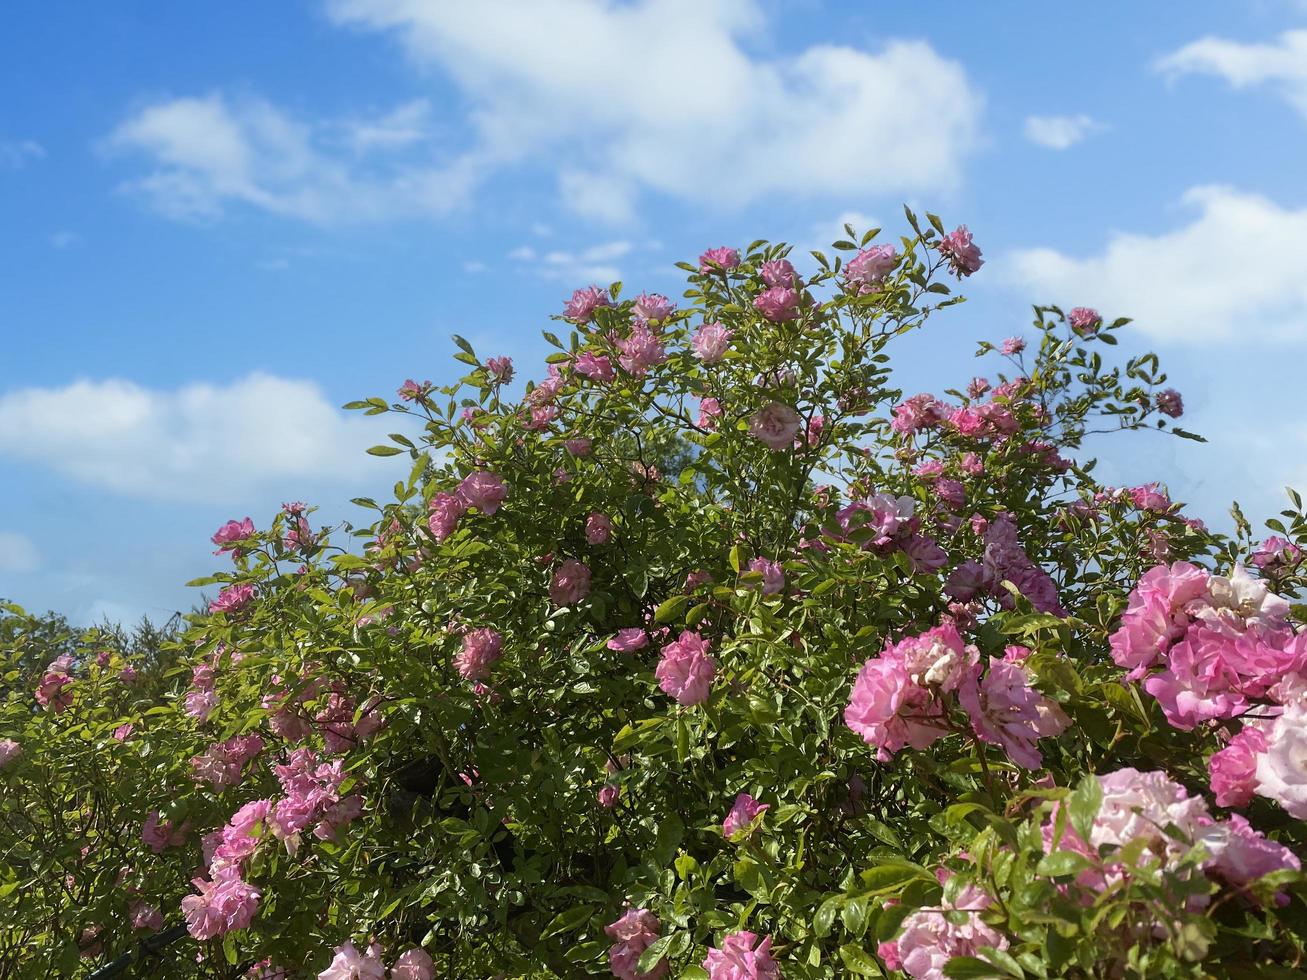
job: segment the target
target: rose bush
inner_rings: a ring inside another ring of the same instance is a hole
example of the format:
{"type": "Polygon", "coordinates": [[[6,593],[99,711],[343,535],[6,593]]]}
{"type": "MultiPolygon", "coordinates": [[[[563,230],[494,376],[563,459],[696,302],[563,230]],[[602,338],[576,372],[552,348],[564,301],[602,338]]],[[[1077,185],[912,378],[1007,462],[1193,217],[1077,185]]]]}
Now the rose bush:
{"type": "Polygon", "coordinates": [[[564,305],[545,375],[511,396],[515,365],[457,340],[465,377],[450,386],[405,380],[395,402],[373,396],[347,408],[395,418],[396,432],[372,454],[412,460],[390,501],[359,498],[366,526],[317,527],[304,504],[289,504],[262,526],[233,518],[213,536],[224,568],[195,584],[218,590],[144,688],[124,683],[122,657],[81,646],[7,678],[0,735],[1,948],[8,976],[88,973],[106,963],[173,976],[771,978],[849,977],[1299,977],[1307,931],[1300,857],[1307,845],[1307,649],[1297,597],[1307,525],[1298,500],[1261,543],[1236,508],[1236,535],[1214,534],[1157,486],[1103,487],[1082,447],[1091,432],[1147,429],[1197,439],[1173,424],[1184,408],[1153,355],[1113,356],[1127,320],[1040,306],[1030,334],[980,344],[989,373],[937,396],[894,388],[888,348],[958,301],[951,286],[984,266],[971,232],[907,213],[910,232],[893,245],[853,232],[803,275],[784,246],[714,247],[689,264],[683,308],[657,293],[625,299],[620,286],[580,288],[564,305]],[[185,927],[179,942],[142,946],[141,937],[185,927]]]}

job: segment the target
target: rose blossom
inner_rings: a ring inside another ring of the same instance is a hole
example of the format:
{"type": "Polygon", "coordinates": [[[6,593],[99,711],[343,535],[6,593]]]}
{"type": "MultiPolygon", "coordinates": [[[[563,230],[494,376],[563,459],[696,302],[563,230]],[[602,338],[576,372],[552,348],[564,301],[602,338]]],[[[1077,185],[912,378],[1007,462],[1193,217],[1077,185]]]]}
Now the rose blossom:
{"type": "Polygon", "coordinates": [[[765,291],[755,298],[754,303],[755,309],[767,319],[773,322],[782,322],[794,319],[798,312],[799,304],[799,295],[795,289],[779,286],[775,286],[765,291]]]}
{"type": "Polygon", "coordinates": [[[596,381],[603,383],[612,381],[616,376],[610,358],[605,355],[596,355],[591,352],[585,352],[575,359],[573,367],[576,372],[596,381]]]}
{"type": "Polygon", "coordinates": [[[458,497],[466,507],[475,507],[486,516],[494,516],[507,496],[507,489],[501,477],[496,474],[482,471],[478,471],[470,474],[462,480],[456,492],[458,497]]]}
{"type": "Polygon", "coordinates": [[[466,511],[467,505],[459,495],[439,492],[434,495],[429,504],[428,528],[437,542],[443,542],[455,530],[460,519],[466,511]]]}
{"type": "Polygon", "coordinates": [[[490,665],[502,658],[502,635],[497,631],[488,627],[471,630],[464,636],[461,652],[455,657],[454,664],[459,674],[465,679],[474,681],[483,679],[488,676],[490,665]]]}
{"type": "Polygon", "coordinates": [[[567,559],[555,570],[549,586],[550,599],[558,606],[571,606],[583,599],[590,593],[591,571],[587,565],[574,559],[567,559]]]}
{"type": "Polygon", "coordinates": [[[961,278],[972,275],[983,265],[982,252],[974,243],[970,232],[966,225],[960,225],[953,231],[942,238],[938,246],[940,252],[947,260],[953,273],[961,278]]]}
{"type": "Polygon", "coordinates": [[[1081,336],[1087,336],[1101,325],[1101,316],[1095,309],[1084,307],[1076,307],[1071,310],[1068,316],[1068,321],[1073,330],[1081,336]]]}
{"type": "Polygon", "coordinates": [[[781,980],[780,967],[771,956],[771,936],[760,939],[754,932],[742,930],[722,937],[720,948],[710,949],[702,965],[709,975],[709,980],[781,980]]]}
{"type": "Polygon", "coordinates": [[[211,538],[212,543],[219,546],[219,550],[213,553],[231,552],[234,558],[240,557],[243,552],[236,546],[236,542],[253,536],[256,532],[252,519],[248,516],[241,521],[229,520],[219,528],[211,538]]]}
{"type": "Polygon", "coordinates": [[[564,307],[564,317],[579,323],[585,323],[592,319],[596,309],[603,307],[610,307],[612,303],[607,293],[596,286],[592,286],[582,289],[576,289],[564,307]]]}
{"type": "Polygon", "coordinates": [[[743,792],[738,794],[729,813],[723,822],[722,827],[723,836],[730,840],[742,831],[750,829],[758,817],[769,808],[769,805],[760,803],[749,794],[743,792]]]}
{"type": "Polygon", "coordinates": [[[22,748],[20,744],[12,739],[4,739],[0,741],[0,769],[4,768],[8,765],[22,753],[22,748]]]}
{"type": "Polygon", "coordinates": [[[775,595],[783,590],[785,583],[785,578],[781,566],[777,563],[762,557],[751,559],[748,567],[750,572],[756,572],[762,574],[761,590],[763,595],[775,595]]]}
{"type": "Polygon", "coordinates": [[[699,327],[691,341],[691,347],[698,359],[705,364],[713,364],[721,360],[728,348],[733,332],[720,323],[706,323],[699,327]]]}
{"type": "Polygon", "coordinates": [[[507,356],[490,357],[486,363],[487,372],[491,381],[495,386],[510,383],[514,375],[514,370],[511,358],[507,356]]]}
{"type": "Polygon", "coordinates": [[[845,265],[844,274],[846,285],[861,293],[866,293],[883,280],[893,269],[897,262],[897,252],[894,246],[885,244],[871,246],[861,251],[845,265]]]}
{"type": "Polygon", "coordinates": [[[318,980],[384,980],[386,972],[379,945],[375,944],[370,945],[366,953],[360,952],[350,940],[335,949],[333,958],[329,966],[318,974],[318,980]]]}
{"type": "Polygon", "coordinates": [[[604,932],[615,941],[609,952],[610,971],[620,980],[660,980],[668,974],[669,966],[666,960],[662,959],[647,973],[638,972],[638,962],[647,948],[660,937],[661,926],[659,920],[650,911],[640,908],[630,908],[618,920],[605,926],[604,932]]]}
{"type": "Polygon", "coordinates": [[[605,544],[611,541],[613,533],[613,526],[611,521],[605,514],[595,512],[588,516],[585,526],[585,534],[587,542],[592,545],[598,545],[605,544]]]}
{"type": "Polygon", "coordinates": [[[391,969],[390,980],[434,980],[435,974],[435,965],[430,956],[421,948],[413,947],[400,954],[396,959],[391,969]]]}
{"type": "Polygon", "coordinates": [[[704,275],[714,271],[728,271],[737,267],[740,261],[740,256],[737,250],[727,247],[719,247],[706,250],[699,258],[699,272],[704,275]]]}
{"type": "Polygon", "coordinates": [[[634,300],[632,312],[637,319],[646,322],[656,324],[663,322],[675,312],[675,304],[665,296],[657,293],[642,293],[634,300]]]}
{"type": "Polygon", "coordinates": [[[648,635],[643,629],[635,628],[620,629],[615,636],[607,641],[606,648],[618,652],[630,652],[641,649],[648,645],[649,639],[648,635]]]}
{"type": "Polygon", "coordinates": [[[802,422],[802,417],[791,407],[778,402],[771,402],[749,418],[749,433],[774,451],[780,451],[792,447],[802,422]]]}
{"type": "Polygon", "coordinates": [[[634,376],[641,377],[647,374],[649,369],[666,361],[666,354],[662,342],[645,325],[637,325],[628,337],[618,340],[616,346],[620,352],[618,360],[623,369],[634,376]]]}
{"type": "Polygon", "coordinates": [[[655,676],[661,689],[680,704],[690,706],[708,701],[710,686],[716,672],[716,662],[708,654],[709,642],[696,632],[684,630],[677,640],[663,647],[660,661],[655,671],[655,676]]]}
{"type": "Polygon", "coordinates": [[[1155,403],[1159,411],[1172,418],[1178,418],[1182,416],[1184,410],[1182,396],[1177,390],[1168,388],[1158,393],[1155,397],[1155,403]]]}

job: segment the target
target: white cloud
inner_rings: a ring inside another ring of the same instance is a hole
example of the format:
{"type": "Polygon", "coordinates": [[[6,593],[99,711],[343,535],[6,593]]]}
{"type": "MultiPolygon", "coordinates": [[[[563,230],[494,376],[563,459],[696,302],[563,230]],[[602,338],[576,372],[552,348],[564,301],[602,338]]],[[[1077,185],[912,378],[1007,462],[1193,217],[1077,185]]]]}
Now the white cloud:
{"type": "Polygon", "coordinates": [[[21,169],[30,161],[44,158],[46,153],[43,147],[37,142],[29,140],[19,141],[0,141],[0,168],[13,169],[21,169]]]}
{"type": "Polygon", "coordinates": [[[1030,116],[1025,119],[1024,131],[1027,138],[1038,145],[1057,150],[1064,150],[1076,144],[1100,128],[1099,124],[1088,115],[1081,114],[1073,116],[1030,116]]]}
{"type": "Polygon", "coordinates": [[[1307,29],[1282,32],[1276,41],[1268,43],[1244,43],[1211,36],[1193,42],[1158,60],[1154,67],[1171,78],[1189,74],[1204,74],[1219,76],[1235,88],[1269,86],[1307,118],[1307,29]]]}
{"type": "Polygon", "coordinates": [[[605,285],[622,278],[621,270],[615,263],[631,253],[635,247],[630,241],[618,240],[592,246],[579,251],[553,250],[541,252],[529,244],[516,247],[507,254],[510,260],[529,268],[542,278],[552,280],[561,280],[573,283],[592,283],[605,285]]]}
{"type": "Polygon", "coordinates": [[[61,388],[25,388],[0,395],[0,455],[44,465],[78,480],[131,496],[156,499],[227,502],[261,490],[281,492],[289,499],[306,484],[349,484],[377,476],[361,452],[382,438],[374,422],[337,409],[314,383],[255,373],[226,385],[195,383],[172,390],[149,389],[126,380],[78,381],[61,388]]]}
{"type": "Polygon", "coordinates": [[[35,570],[40,564],[38,552],[35,545],[29,537],[20,533],[0,531],[0,572],[23,573],[35,570]]]}
{"type": "Polygon", "coordinates": [[[338,23],[395,34],[417,64],[443,69],[469,100],[483,156],[501,162],[556,158],[563,202],[586,216],[618,221],[628,216],[637,192],[653,190],[698,202],[739,205],[771,195],[843,197],[856,193],[900,193],[947,188],[958,183],[962,161],[974,145],[983,102],[960,64],[942,57],[925,41],[890,40],[874,51],[844,45],[815,45],[788,56],[754,56],[741,42],[765,32],[766,20],[757,0],[641,0],[620,4],[602,0],[504,0],[491,18],[484,6],[449,0],[327,0],[328,14],[338,23]]]}
{"type": "Polygon", "coordinates": [[[1101,254],[1078,259],[1049,248],[1018,251],[999,262],[1001,274],[1040,301],[1097,307],[1106,317],[1134,316],[1137,328],[1159,339],[1180,342],[1209,342],[1236,335],[1245,340],[1307,340],[1307,278],[1303,274],[1301,257],[1307,253],[1307,210],[1284,209],[1268,198],[1219,185],[1189,189],[1181,203],[1199,212],[1192,222],[1175,230],[1154,235],[1114,232],[1101,254]]]}
{"type": "Polygon", "coordinates": [[[404,104],[376,119],[360,120],[345,124],[346,135],[350,144],[357,152],[364,153],[374,149],[389,150],[404,148],[427,140],[430,136],[431,105],[426,99],[418,99],[404,104]]]}
{"type": "Polygon", "coordinates": [[[477,181],[478,163],[474,155],[463,155],[441,162],[400,158],[389,152],[380,161],[369,158],[368,150],[393,150],[416,141],[426,103],[410,103],[369,125],[356,122],[312,124],[295,120],[274,106],[257,98],[233,101],[217,92],[208,96],[172,99],[146,106],[119,125],[105,143],[111,151],[141,154],[151,159],[153,170],[127,183],[125,188],[144,195],[163,215],[179,219],[215,218],[231,204],[242,204],[287,217],[319,223],[378,220],[444,214],[464,201],[477,181]],[[331,144],[341,130],[353,151],[342,153],[331,144]]]}

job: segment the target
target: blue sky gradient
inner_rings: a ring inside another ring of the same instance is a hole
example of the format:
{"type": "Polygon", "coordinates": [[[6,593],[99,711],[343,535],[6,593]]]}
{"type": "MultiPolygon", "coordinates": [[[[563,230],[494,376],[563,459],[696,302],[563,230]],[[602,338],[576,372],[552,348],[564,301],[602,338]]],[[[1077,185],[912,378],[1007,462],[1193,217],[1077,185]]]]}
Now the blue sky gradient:
{"type": "Polygon", "coordinates": [[[1307,429],[1298,388],[1307,333],[1307,6],[1287,0],[1174,4],[936,4],[552,0],[474,4],[416,0],[305,0],[274,4],[20,3],[9,5],[0,44],[0,338],[0,596],[76,618],[164,616],[198,598],[181,584],[214,566],[208,536],[224,519],[249,515],[262,525],[283,499],[322,503],[324,521],[349,516],[348,496],[384,490],[396,467],[359,453],[386,429],[337,410],[347,399],[391,392],[406,378],[454,378],[449,334],[466,335],[482,354],[512,354],[522,375],[537,373],[548,319],[574,287],[621,277],[631,288],[680,294],[674,261],[761,236],[824,247],[846,217],[899,234],[903,202],[970,226],[988,262],[965,288],[971,301],[901,347],[897,382],[909,391],[962,385],[977,369],[972,342],[1022,332],[1031,302],[1097,306],[1106,316],[1138,315],[1128,342],[1157,349],[1190,408],[1183,424],[1210,437],[1207,447],[1144,435],[1116,440],[1099,475],[1124,485],[1158,478],[1216,525],[1233,496],[1260,518],[1280,508],[1284,483],[1307,485],[1307,429]]]}

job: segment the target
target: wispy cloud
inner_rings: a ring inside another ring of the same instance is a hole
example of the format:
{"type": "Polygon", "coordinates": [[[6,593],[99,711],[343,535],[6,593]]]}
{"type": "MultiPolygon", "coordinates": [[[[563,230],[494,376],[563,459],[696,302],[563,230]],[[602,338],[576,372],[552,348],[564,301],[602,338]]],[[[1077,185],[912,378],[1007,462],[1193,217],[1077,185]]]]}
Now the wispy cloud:
{"type": "Polygon", "coordinates": [[[1024,130],[1026,138],[1038,145],[1057,150],[1065,150],[1078,143],[1103,127],[1091,117],[1084,114],[1070,116],[1030,116],[1025,119],[1024,130]]]}
{"type": "Polygon", "coordinates": [[[32,161],[41,159],[46,156],[46,151],[40,144],[32,140],[21,140],[19,141],[0,141],[0,168],[7,169],[21,169],[32,161]]]}
{"type": "Polygon", "coordinates": [[[35,570],[40,565],[40,557],[33,541],[26,535],[14,532],[0,531],[0,572],[23,573],[35,570]]]}
{"type": "Polygon", "coordinates": [[[264,489],[293,495],[305,485],[346,484],[357,481],[368,457],[359,455],[382,435],[370,420],[338,411],[316,384],[256,373],[226,385],[194,383],[174,389],[151,389],[126,380],[80,381],[61,387],[19,389],[0,395],[0,456],[42,465],[81,481],[131,496],[156,499],[223,502],[264,489]]]}
{"type": "Polygon", "coordinates": [[[1290,210],[1262,196],[1218,185],[1190,189],[1181,200],[1184,206],[1199,212],[1189,224],[1160,234],[1114,233],[1100,254],[1077,258],[1050,248],[1020,250],[998,263],[1003,276],[1050,303],[1097,306],[1106,316],[1128,315],[1135,318],[1137,327],[1157,338],[1178,343],[1207,343],[1238,335],[1242,341],[1307,341],[1307,279],[1303,277],[1301,256],[1307,253],[1307,209],[1290,210]]]}
{"type": "Polygon", "coordinates": [[[572,282],[579,285],[585,283],[607,284],[622,278],[622,272],[616,262],[630,254],[635,246],[629,241],[617,240],[596,245],[577,251],[555,249],[542,251],[531,245],[518,246],[508,253],[508,259],[545,279],[572,282]]]}
{"type": "Polygon", "coordinates": [[[1284,31],[1273,43],[1247,43],[1211,36],[1193,42],[1159,59],[1155,64],[1155,69],[1173,79],[1187,74],[1202,74],[1220,77],[1234,88],[1269,87],[1307,119],[1307,30],[1284,31]]]}
{"type": "Polygon", "coordinates": [[[183,219],[213,219],[235,204],[316,223],[400,219],[444,214],[464,202],[478,179],[478,164],[473,156],[456,156],[440,161],[428,155],[420,160],[387,152],[417,142],[426,111],[425,103],[410,103],[368,125],[355,120],[314,123],[295,119],[266,101],[251,98],[232,100],[218,92],[203,96],[172,99],[144,106],[119,125],[105,142],[109,151],[143,156],[151,162],[150,172],[125,182],[126,189],[141,194],[165,216],[183,219]],[[343,131],[347,150],[338,146],[343,131]]]}

